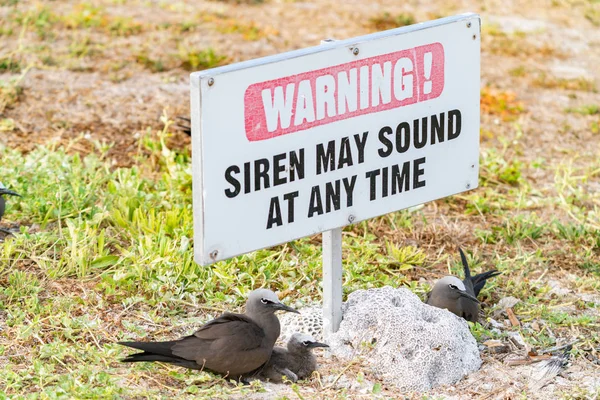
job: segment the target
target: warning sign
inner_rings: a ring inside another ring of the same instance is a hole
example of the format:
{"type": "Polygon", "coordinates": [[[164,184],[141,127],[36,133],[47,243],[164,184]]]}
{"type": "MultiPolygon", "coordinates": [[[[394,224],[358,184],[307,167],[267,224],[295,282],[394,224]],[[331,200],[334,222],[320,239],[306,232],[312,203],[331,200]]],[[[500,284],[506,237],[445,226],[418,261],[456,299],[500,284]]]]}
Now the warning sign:
{"type": "Polygon", "coordinates": [[[283,78],[255,84],[247,89],[244,100],[246,135],[250,141],[261,140],[314,127],[357,116],[397,108],[438,97],[443,90],[444,78],[444,56],[443,47],[439,42],[429,45],[408,49],[283,78]]]}
{"type": "Polygon", "coordinates": [[[478,187],[479,134],[480,24],[478,15],[468,14],[434,21],[195,73],[191,75],[195,260],[203,265],[444,197],[478,187]]]}

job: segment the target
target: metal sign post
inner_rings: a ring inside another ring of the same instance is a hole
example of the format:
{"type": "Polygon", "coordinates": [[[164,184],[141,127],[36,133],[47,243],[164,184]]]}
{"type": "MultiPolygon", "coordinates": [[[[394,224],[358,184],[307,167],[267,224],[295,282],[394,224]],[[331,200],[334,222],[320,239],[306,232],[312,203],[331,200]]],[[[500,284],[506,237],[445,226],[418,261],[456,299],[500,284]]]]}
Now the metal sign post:
{"type": "Polygon", "coordinates": [[[342,318],[342,228],[338,228],[323,232],[322,237],[323,263],[323,328],[324,338],[338,331],[342,318]]]}
{"type": "MultiPolygon", "coordinates": [[[[327,337],[338,331],[342,318],[342,228],[336,228],[322,233],[323,278],[323,336],[327,337]]],[[[335,39],[323,39],[320,44],[330,43],[335,41],[335,39]]]]}

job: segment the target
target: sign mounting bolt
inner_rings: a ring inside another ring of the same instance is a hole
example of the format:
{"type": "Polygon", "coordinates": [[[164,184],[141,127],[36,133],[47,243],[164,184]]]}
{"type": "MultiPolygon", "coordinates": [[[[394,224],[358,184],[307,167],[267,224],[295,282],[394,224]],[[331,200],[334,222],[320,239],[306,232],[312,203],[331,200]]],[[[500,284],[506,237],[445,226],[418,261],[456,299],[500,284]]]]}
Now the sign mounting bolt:
{"type": "Polygon", "coordinates": [[[466,185],[466,189],[470,189],[471,186],[470,183],[467,183],[466,185]]]}
{"type": "Polygon", "coordinates": [[[210,256],[213,260],[217,258],[218,254],[218,250],[215,250],[213,251],[209,254],[210,256]]]}
{"type": "Polygon", "coordinates": [[[213,86],[214,84],[214,78],[209,78],[208,81],[208,86],[213,86]]]}
{"type": "Polygon", "coordinates": [[[472,24],[471,22],[467,22],[466,26],[468,27],[466,28],[469,28],[473,25],[472,24]]]}
{"type": "Polygon", "coordinates": [[[355,216],[353,215],[349,215],[348,218],[349,223],[353,223],[355,219],[355,216]]]}
{"type": "Polygon", "coordinates": [[[353,47],[355,48],[352,48],[352,52],[354,55],[358,55],[359,53],[359,49],[357,47],[353,47]]]}

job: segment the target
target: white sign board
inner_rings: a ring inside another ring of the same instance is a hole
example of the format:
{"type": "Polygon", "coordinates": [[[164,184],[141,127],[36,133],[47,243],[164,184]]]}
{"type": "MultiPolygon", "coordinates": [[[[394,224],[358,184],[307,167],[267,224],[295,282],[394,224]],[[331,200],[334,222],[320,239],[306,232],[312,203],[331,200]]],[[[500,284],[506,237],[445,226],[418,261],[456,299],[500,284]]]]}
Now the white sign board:
{"type": "Polygon", "coordinates": [[[192,145],[195,261],[202,265],[325,231],[465,191],[477,187],[479,166],[480,20],[476,13],[456,16],[244,62],[191,74],[192,145]]]}

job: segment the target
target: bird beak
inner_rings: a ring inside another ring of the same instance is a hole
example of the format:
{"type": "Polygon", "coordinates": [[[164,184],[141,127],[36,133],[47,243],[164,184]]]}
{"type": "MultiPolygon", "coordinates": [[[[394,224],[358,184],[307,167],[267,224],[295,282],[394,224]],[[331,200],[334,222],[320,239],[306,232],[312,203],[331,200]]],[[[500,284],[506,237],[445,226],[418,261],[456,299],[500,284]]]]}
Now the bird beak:
{"type": "Polygon", "coordinates": [[[460,296],[467,298],[479,304],[480,303],[478,299],[465,291],[461,290],[458,290],[460,296]]]}
{"type": "Polygon", "coordinates": [[[286,312],[290,312],[300,314],[300,312],[293,308],[285,305],[286,304],[280,303],[274,303],[273,306],[276,310],[281,310],[286,312]]]}
{"type": "Polygon", "coordinates": [[[21,195],[15,192],[4,188],[0,188],[0,195],[11,195],[15,196],[22,197],[21,195]]]}
{"type": "Polygon", "coordinates": [[[322,347],[327,348],[331,347],[327,344],[318,342],[313,342],[309,344],[308,347],[311,348],[322,347]]]}

